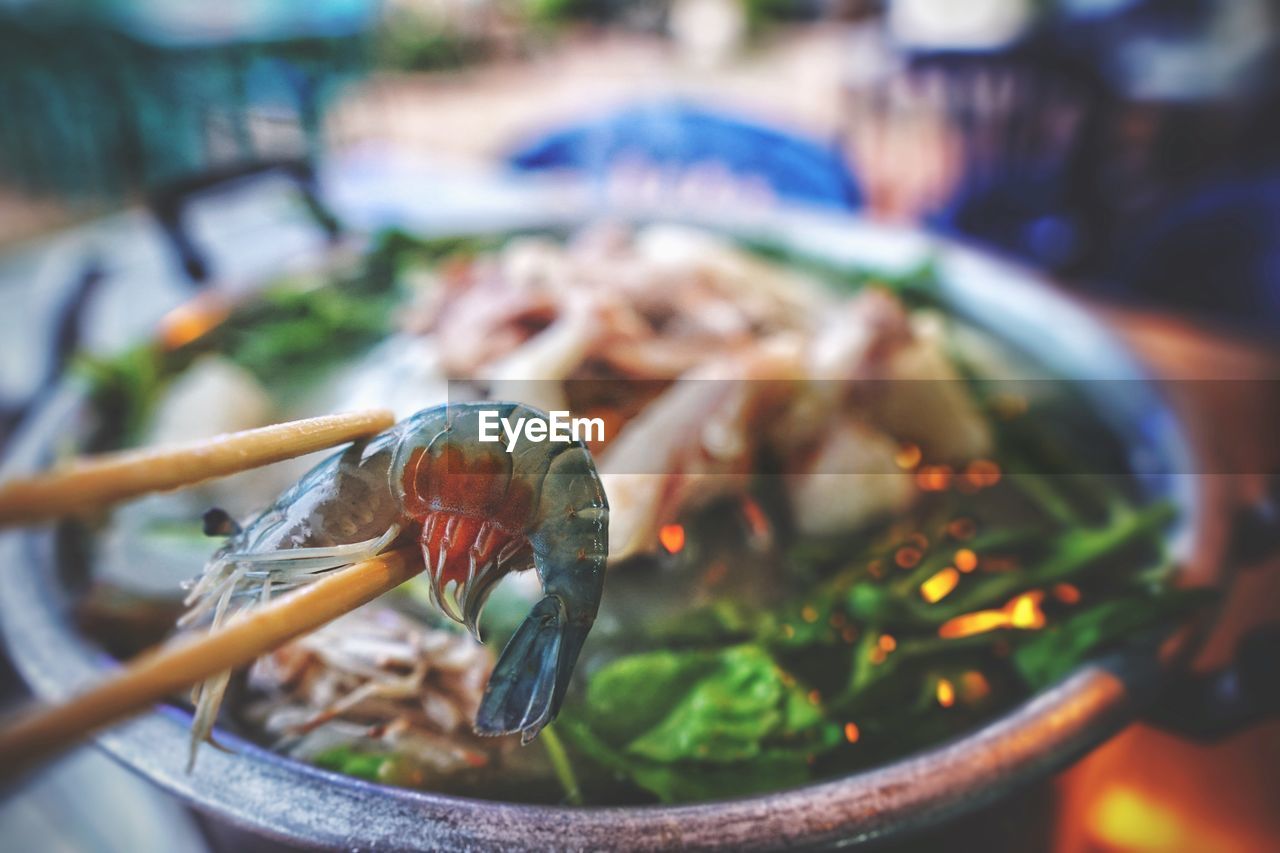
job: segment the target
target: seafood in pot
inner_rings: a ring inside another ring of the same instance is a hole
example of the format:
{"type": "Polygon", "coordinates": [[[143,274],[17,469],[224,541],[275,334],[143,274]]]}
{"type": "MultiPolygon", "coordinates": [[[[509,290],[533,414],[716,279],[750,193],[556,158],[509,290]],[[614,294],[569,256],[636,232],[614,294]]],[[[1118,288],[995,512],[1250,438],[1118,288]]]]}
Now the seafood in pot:
{"type": "MultiPolygon", "coordinates": [[[[211,532],[229,535],[189,593],[184,625],[208,618],[218,625],[234,607],[301,584],[414,539],[420,547],[434,603],[448,616],[467,625],[478,638],[480,613],[493,586],[508,573],[536,567],[544,594],[510,640],[495,667],[476,714],[475,731],[488,735],[519,733],[527,743],[557,714],[582,645],[593,623],[601,598],[608,543],[608,505],[591,457],[582,442],[534,442],[521,435],[509,452],[500,444],[479,442],[480,411],[495,412],[500,420],[547,420],[545,413],[517,403],[464,403],[428,408],[376,436],[327,458],[243,528],[215,510],[206,518],[211,532]]],[[[230,675],[226,673],[198,687],[193,749],[210,731],[230,675]]]]}
{"type": "Polygon", "coordinates": [[[355,610],[313,633],[300,638],[257,661],[248,674],[249,688],[264,697],[244,708],[244,715],[274,738],[274,747],[297,757],[323,762],[355,744],[364,751],[397,756],[380,769],[379,778],[391,777],[409,784],[469,771],[503,759],[511,752],[509,740],[476,737],[470,730],[493,664],[493,654],[465,633],[426,626],[384,604],[374,604],[355,610]]]}
{"type": "MultiPolygon", "coordinates": [[[[252,313],[217,341],[190,345],[146,374],[180,381],[197,352],[247,363],[281,417],[386,405],[406,422],[327,461],[280,498],[280,469],[216,499],[235,511],[272,505],[241,529],[215,512],[208,525],[229,537],[193,590],[187,622],[207,621],[386,549],[423,553],[422,574],[406,587],[258,660],[227,715],[247,736],[297,759],[368,780],[501,800],[607,805],[724,800],[856,772],[961,733],[1055,682],[1088,657],[1195,605],[1171,584],[1163,531],[1174,510],[1123,477],[1078,476],[1076,459],[1112,464],[1111,433],[1071,391],[1011,392],[1000,379],[1053,379],[981,326],[951,312],[934,270],[872,271],[674,226],[637,228],[594,227],[564,239],[528,235],[435,242],[390,237],[365,277],[338,278],[327,288],[354,311],[386,270],[398,270],[381,339],[355,360],[312,351],[330,371],[308,388],[289,364],[268,370],[224,343],[233,337],[289,344],[296,322],[266,325],[252,313]],[[536,406],[605,424],[585,448],[478,443],[477,405],[426,410],[451,394],[522,402],[482,404],[520,418],[536,406]],[[474,732],[538,732],[539,749],[474,732]],[[435,609],[476,631],[482,605],[487,649],[435,609]],[[599,601],[607,551],[610,595],[599,601]],[[563,692],[576,661],[579,680],[563,692]]],[[[140,571],[138,536],[159,555],[181,554],[187,577],[209,556],[189,505],[164,506],[166,527],[132,515],[113,579],[140,571]]],[[[171,382],[156,385],[182,415],[224,402],[171,382]]],[[[204,687],[197,735],[209,733],[222,683],[204,687]]],[[[313,340],[336,339],[322,323],[313,340]]]]}
{"type": "Polygon", "coordinates": [[[607,416],[608,440],[592,447],[613,506],[610,554],[615,564],[658,549],[660,527],[728,495],[745,492],[763,453],[779,459],[789,475],[785,486],[800,528],[813,534],[850,530],[908,508],[918,496],[909,475],[893,463],[893,452],[902,441],[917,444],[932,461],[955,463],[989,454],[991,432],[946,352],[938,316],[909,309],[889,291],[871,286],[844,301],[803,273],[752,256],[721,237],[681,226],[652,225],[633,232],[602,225],[577,235],[566,245],[539,236],[518,238],[462,267],[450,266],[427,300],[406,312],[413,342],[431,341],[439,352],[440,381],[476,382],[482,393],[607,416]],[[830,497],[852,491],[858,499],[831,501],[830,497]]]}

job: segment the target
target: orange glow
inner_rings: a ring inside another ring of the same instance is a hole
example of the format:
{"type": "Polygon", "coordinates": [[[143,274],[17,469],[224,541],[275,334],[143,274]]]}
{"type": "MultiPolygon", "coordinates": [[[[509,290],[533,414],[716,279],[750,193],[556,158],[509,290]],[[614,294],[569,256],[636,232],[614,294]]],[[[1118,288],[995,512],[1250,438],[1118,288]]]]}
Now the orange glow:
{"type": "Polygon", "coordinates": [[[1002,611],[986,610],[962,615],[953,618],[944,623],[938,630],[939,636],[945,639],[966,637],[971,635],[983,633],[1008,626],[1008,619],[1002,611]]]}
{"type": "Polygon", "coordinates": [[[1053,588],[1054,596],[1063,603],[1068,604],[1074,604],[1079,602],[1081,598],[1081,594],[1078,588],[1071,584],[1067,583],[1058,583],[1053,588]]]}
{"type": "Polygon", "coordinates": [[[882,634],[877,641],[877,645],[880,650],[886,653],[893,652],[896,648],[896,640],[891,634],[882,634]]]}
{"type": "Polygon", "coordinates": [[[956,568],[946,567],[920,585],[920,594],[927,603],[935,603],[948,595],[958,584],[960,575],[956,568]]]}
{"type": "Polygon", "coordinates": [[[818,690],[814,689],[807,694],[807,699],[811,704],[816,705],[821,701],[821,695],[818,690]]]}
{"type": "Polygon", "coordinates": [[[1280,834],[1280,814],[1275,807],[1275,792],[1280,781],[1280,767],[1273,759],[1280,727],[1273,721],[1208,746],[1139,724],[1130,727],[1059,778],[1060,819],[1051,849],[1056,853],[1142,851],[1274,851],[1280,834]]]}
{"type": "Polygon", "coordinates": [[[659,531],[659,541],[668,553],[675,554],[683,550],[685,543],[685,530],[682,524],[668,524],[661,527],[659,531]]]}
{"type": "Polygon", "coordinates": [[[920,468],[916,475],[916,486],[923,491],[944,491],[950,486],[952,478],[952,469],[945,465],[928,465],[920,468]]]}
{"type": "Polygon", "coordinates": [[[853,722],[847,722],[844,727],[844,735],[847,742],[852,743],[856,743],[860,737],[860,731],[858,726],[853,722]]]}
{"type": "Polygon", "coordinates": [[[999,610],[978,611],[955,617],[940,626],[938,633],[941,638],[959,638],[1003,628],[1030,630],[1042,628],[1047,621],[1040,607],[1044,597],[1043,591],[1035,590],[1015,597],[999,610]]]}
{"type": "Polygon", "coordinates": [[[1046,619],[1039,607],[1045,595],[1042,591],[1032,591],[1018,596],[1004,609],[1008,613],[1011,626],[1020,629],[1037,629],[1044,626],[1046,619]]]}
{"type": "Polygon", "coordinates": [[[895,562],[901,569],[910,569],[917,565],[922,557],[922,552],[918,549],[909,546],[900,548],[895,554],[895,562]]]}
{"type": "Polygon", "coordinates": [[[801,611],[801,618],[807,623],[813,623],[817,621],[818,613],[816,609],[811,605],[805,605],[801,611]]]}
{"type": "Polygon", "coordinates": [[[223,299],[212,294],[205,294],[176,307],[168,312],[159,323],[159,339],[163,347],[168,350],[177,349],[199,338],[223,322],[229,312],[229,307],[223,299]]]}
{"type": "Polygon", "coordinates": [[[752,535],[758,539],[766,539],[770,537],[771,528],[767,518],[759,503],[752,499],[748,498],[742,502],[742,512],[752,535]]]}
{"type": "Polygon", "coordinates": [[[978,566],[978,558],[974,551],[967,549],[959,549],[954,556],[954,562],[957,569],[962,572],[967,573],[971,572],[978,566]]]}
{"type": "Polygon", "coordinates": [[[938,702],[941,707],[946,708],[952,707],[955,702],[955,691],[951,681],[945,678],[940,678],[937,683],[936,690],[936,697],[938,702]]]}
{"type": "Polygon", "coordinates": [[[1115,784],[1096,800],[1089,816],[1089,825],[1094,837],[1111,848],[1132,851],[1156,851],[1188,849],[1187,844],[1192,836],[1176,811],[1158,802],[1154,802],[1135,789],[1115,784]]]}
{"type": "Polygon", "coordinates": [[[972,485],[980,488],[994,486],[1001,480],[1001,470],[998,464],[990,460],[980,459],[970,462],[966,468],[965,475],[966,480],[972,485]]]}
{"type": "Polygon", "coordinates": [[[913,444],[908,443],[902,445],[896,453],[894,459],[895,463],[901,468],[905,470],[909,470],[913,469],[920,463],[922,456],[920,448],[913,444]]]}
{"type": "Polygon", "coordinates": [[[962,541],[969,539],[976,533],[976,526],[972,520],[964,517],[952,520],[947,527],[947,533],[954,539],[962,541]]]}
{"type": "Polygon", "coordinates": [[[990,694],[990,684],[984,675],[980,671],[972,670],[964,673],[961,678],[960,691],[966,701],[971,703],[980,701],[990,694]]]}

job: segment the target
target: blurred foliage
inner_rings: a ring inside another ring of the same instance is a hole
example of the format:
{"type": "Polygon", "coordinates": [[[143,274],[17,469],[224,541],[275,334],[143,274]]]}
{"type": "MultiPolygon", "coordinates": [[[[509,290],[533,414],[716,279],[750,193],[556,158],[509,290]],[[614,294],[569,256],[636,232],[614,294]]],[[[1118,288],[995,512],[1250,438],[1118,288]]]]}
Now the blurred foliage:
{"type": "MultiPolygon", "coordinates": [[[[636,3],[623,0],[490,0],[478,3],[452,2],[440,3],[400,2],[391,4],[376,32],[376,62],[379,67],[407,71],[431,71],[452,70],[497,58],[527,55],[577,24],[648,33],[663,33],[673,0],[645,0],[636,3]]],[[[750,36],[760,36],[779,24],[812,18],[821,14],[821,4],[807,0],[725,0],[740,3],[750,36]]]]}
{"type": "Polygon", "coordinates": [[[271,283],[253,297],[234,306],[228,317],[204,335],[170,350],[157,341],[148,341],[109,357],[81,356],[74,365],[77,372],[88,380],[100,420],[100,440],[116,444],[136,441],[168,383],[202,355],[217,352],[250,371],[268,389],[282,395],[304,386],[383,339],[393,328],[393,309],[406,298],[404,279],[412,268],[431,268],[442,258],[481,250],[502,237],[469,237],[421,238],[393,229],[376,235],[369,250],[353,263],[333,265],[317,272],[283,278],[271,283]]]}
{"type": "Polygon", "coordinates": [[[276,159],[310,157],[318,148],[322,109],[339,82],[366,67],[363,40],[354,35],[164,44],[90,20],[18,13],[0,10],[0,103],[6,115],[22,121],[6,121],[0,131],[0,181],[33,194],[52,194],[71,199],[113,198],[154,189],[213,169],[276,159]]]}

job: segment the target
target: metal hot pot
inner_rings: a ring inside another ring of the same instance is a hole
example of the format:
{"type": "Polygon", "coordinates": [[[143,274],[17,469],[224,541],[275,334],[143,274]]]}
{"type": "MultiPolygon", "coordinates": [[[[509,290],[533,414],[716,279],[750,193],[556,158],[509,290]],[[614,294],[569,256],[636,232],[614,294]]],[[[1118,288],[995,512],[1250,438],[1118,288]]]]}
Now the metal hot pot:
{"type": "MultiPolygon", "coordinates": [[[[99,736],[98,745],[134,770],[208,814],[270,837],[310,845],[355,849],[705,847],[741,849],[858,843],[911,831],[985,805],[1075,760],[1139,715],[1194,645],[1195,631],[1186,628],[1161,645],[1141,644],[1081,668],[1062,682],[963,737],[855,775],[745,799],[680,806],[576,808],[492,802],[377,785],[296,762],[226,734],[220,737],[235,753],[207,750],[193,773],[186,772],[189,713],[166,706],[99,736]]],[[[854,220],[773,214],[733,225],[835,261],[904,268],[932,256],[949,299],[961,312],[1052,369],[1081,381],[1082,393],[1129,450],[1145,489],[1178,505],[1181,521],[1170,542],[1185,565],[1181,580],[1192,585],[1220,582],[1226,571],[1226,536],[1211,522],[1226,512],[1213,478],[1196,476],[1198,461],[1180,422],[1140,366],[1096,318],[1033,274],[976,251],[917,233],[884,229],[854,220]]],[[[54,532],[46,528],[5,535],[0,542],[7,577],[0,598],[0,621],[14,661],[38,697],[49,700],[67,696],[115,664],[72,626],[58,571],[54,532]]],[[[68,386],[50,398],[13,443],[7,473],[38,467],[86,403],[68,386]]],[[[537,209],[500,224],[572,224],[582,213],[537,209]]]]}

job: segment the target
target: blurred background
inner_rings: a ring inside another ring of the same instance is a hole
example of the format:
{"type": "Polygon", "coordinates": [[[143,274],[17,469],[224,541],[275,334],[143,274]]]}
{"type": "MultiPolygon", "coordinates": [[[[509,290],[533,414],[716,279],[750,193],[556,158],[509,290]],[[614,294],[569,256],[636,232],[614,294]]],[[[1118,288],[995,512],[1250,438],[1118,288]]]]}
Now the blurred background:
{"type": "MultiPolygon", "coordinates": [[[[461,223],[497,215],[516,197],[679,212],[803,209],[922,227],[1024,262],[1094,304],[1163,375],[1204,380],[1199,406],[1211,444],[1259,471],[1275,470],[1280,316],[1280,4],[1267,0],[322,0],[302,4],[257,0],[0,0],[0,443],[80,349],[108,351],[149,332],[166,312],[202,290],[251,287],[259,255],[284,243],[300,256],[341,238],[345,229],[387,223],[397,197],[411,196],[461,223]],[[338,199],[365,219],[356,224],[334,215],[338,199]],[[276,228],[284,210],[308,226],[276,228]],[[149,274],[124,276],[145,260],[149,274]]],[[[1280,728],[1272,724],[1207,745],[1136,725],[1012,809],[964,825],[965,836],[1000,850],[1274,850],[1280,842],[1280,728]]],[[[0,802],[0,836],[17,849],[208,849],[225,844],[226,826],[196,815],[86,750],[0,802]]],[[[1274,570],[1241,578],[1204,665],[1228,658],[1240,633],[1277,612],[1280,590],[1274,570]]]]}

